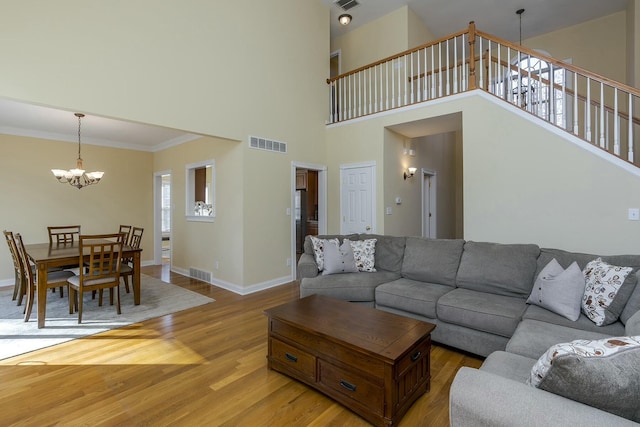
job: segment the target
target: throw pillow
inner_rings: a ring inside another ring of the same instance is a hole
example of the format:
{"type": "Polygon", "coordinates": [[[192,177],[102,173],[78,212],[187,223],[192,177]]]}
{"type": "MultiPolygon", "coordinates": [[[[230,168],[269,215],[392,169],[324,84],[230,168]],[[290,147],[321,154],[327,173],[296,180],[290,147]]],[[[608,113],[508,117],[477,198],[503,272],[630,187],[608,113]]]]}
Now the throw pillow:
{"type": "Polygon", "coordinates": [[[536,363],[531,371],[530,384],[539,388],[586,404],[635,421],[640,421],[640,407],[637,402],[637,398],[640,394],[640,336],[624,336],[592,341],[586,340],[577,340],[552,346],[536,363]]]}
{"type": "Polygon", "coordinates": [[[349,242],[352,248],[356,265],[359,271],[370,272],[376,272],[375,266],[375,245],[378,239],[369,239],[353,241],[345,239],[346,242],[349,242]]]}
{"type": "Polygon", "coordinates": [[[584,294],[582,300],[582,311],[598,326],[608,325],[616,321],[620,315],[631,293],[635,287],[635,274],[629,275],[634,270],[630,267],[626,267],[614,266],[604,262],[601,258],[597,258],[586,265],[583,271],[586,283],[584,294]],[[624,283],[626,288],[624,292],[620,291],[624,283]],[[628,276],[630,282],[625,282],[628,276]],[[616,297],[620,293],[620,298],[616,297]]]}
{"type": "Polygon", "coordinates": [[[313,247],[315,259],[319,271],[323,271],[324,267],[324,247],[327,242],[334,242],[338,246],[339,242],[337,238],[327,240],[318,238],[314,236],[309,236],[311,240],[313,247]]]}
{"type": "Polygon", "coordinates": [[[555,258],[545,266],[538,276],[535,282],[531,293],[526,302],[532,304],[540,306],[564,317],[572,321],[576,321],[580,317],[581,301],[585,288],[585,280],[582,271],[576,262],[573,262],[565,271],[555,258]]]}
{"type": "Polygon", "coordinates": [[[334,241],[328,241],[324,246],[324,269],[322,273],[324,275],[340,273],[359,272],[355,264],[354,255],[352,248],[348,241],[345,241],[340,247],[334,241]]]}

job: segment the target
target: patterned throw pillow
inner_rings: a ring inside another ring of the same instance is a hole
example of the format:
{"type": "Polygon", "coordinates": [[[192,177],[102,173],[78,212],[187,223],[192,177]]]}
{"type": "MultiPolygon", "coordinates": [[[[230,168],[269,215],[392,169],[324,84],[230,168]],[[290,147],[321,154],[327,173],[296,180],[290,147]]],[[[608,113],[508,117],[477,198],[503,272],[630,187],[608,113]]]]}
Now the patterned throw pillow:
{"type": "Polygon", "coordinates": [[[624,282],[633,269],[629,267],[614,266],[604,262],[600,257],[587,264],[583,270],[586,283],[585,290],[582,300],[582,311],[588,317],[598,326],[608,325],[616,321],[624,307],[625,301],[620,304],[614,304],[617,295],[624,282]],[[616,306],[620,306],[620,310],[616,309],[616,306]]]}
{"type": "Polygon", "coordinates": [[[354,241],[346,239],[344,240],[350,243],[353,250],[356,266],[359,271],[368,272],[376,272],[375,266],[375,246],[378,239],[370,239],[354,241]]]}
{"type": "Polygon", "coordinates": [[[640,336],[622,336],[593,341],[579,340],[552,346],[538,361],[532,370],[529,382],[538,388],[634,421],[640,422],[640,406],[637,401],[640,394],[640,336]]]}
{"type": "Polygon", "coordinates": [[[327,242],[332,242],[339,246],[339,242],[337,238],[330,239],[326,240],[327,239],[321,239],[314,236],[309,236],[311,240],[313,247],[315,259],[319,271],[323,271],[324,267],[324,247],[327,242]]]}
{"type": "Polygon", "coordinates": [[[576,340],[566,343],[561,343],[551,346],[538,360],[532,369],[528,383],[538,388],[549,372],[555,360],[561,357],[569,355],[579,356],[585,358],[605,358],[623,351],[640,348],[640,336],[624,336],[620,337],[615,337],[598,340],[576,340]]]}

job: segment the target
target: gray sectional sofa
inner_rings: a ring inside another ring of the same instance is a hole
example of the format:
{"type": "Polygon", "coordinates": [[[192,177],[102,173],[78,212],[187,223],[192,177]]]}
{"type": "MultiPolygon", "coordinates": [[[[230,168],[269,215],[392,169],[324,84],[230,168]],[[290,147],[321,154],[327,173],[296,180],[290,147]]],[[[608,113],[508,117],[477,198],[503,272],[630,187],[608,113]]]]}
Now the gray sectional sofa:
{"type": "MultiPolygon", "coordinates": [[[[575,260],[580,268],[599,256],[542,248],[534,244],[502,244],[470,241],[372,235],[317,236],[324,239],[333,238],[355,240],[376,238],[375,261],[376,272],[364,272],[324,275],[318,270],[310,237],[306,237],[303,254],[299,259],[297,271],[301,297],[313,294],[320,294],[431,322],[437,325],[432,335],[433,341],[486,357],[481,369],[461,368],[453,382],[450,394],[451,424],[455,426],[524,426],[584,424],[599,425],[640,425],[624,418],[526,384],[533,365],[552,345],[579,339],[593,340],[627,335],[640,335],[640,285],[633,288],[618,320],[606,326],[597,326],[583,314],[575,322],[527,301],[538,273],[554,258],[566,269],[575,260]]],[[[609,264],[634,267],[635,282],[640,281],[640,255],[601,256],[609,264]]],[[[620,396],[635,402],[640,406],[640,395],[620,396]]]]}

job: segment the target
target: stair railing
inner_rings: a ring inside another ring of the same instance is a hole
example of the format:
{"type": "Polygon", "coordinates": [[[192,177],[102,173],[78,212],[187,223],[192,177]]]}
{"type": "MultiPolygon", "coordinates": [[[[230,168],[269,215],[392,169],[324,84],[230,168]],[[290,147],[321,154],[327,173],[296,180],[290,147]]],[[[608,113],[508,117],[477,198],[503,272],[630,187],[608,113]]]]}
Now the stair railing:
{"type": "Polygon", "coordinates": [[[486,91],[630,163],[640,166],[640,161],[635,154],[640,134],[640,120],[633,116],[639,107],[639,90],[553,58],[546,53],[523,47],[477,30],[472,21],[467,29],[381,60],[327,80],[330,88],[330,107],[328,123],[335,123],[424,102],[478,88],[486,91]]]}

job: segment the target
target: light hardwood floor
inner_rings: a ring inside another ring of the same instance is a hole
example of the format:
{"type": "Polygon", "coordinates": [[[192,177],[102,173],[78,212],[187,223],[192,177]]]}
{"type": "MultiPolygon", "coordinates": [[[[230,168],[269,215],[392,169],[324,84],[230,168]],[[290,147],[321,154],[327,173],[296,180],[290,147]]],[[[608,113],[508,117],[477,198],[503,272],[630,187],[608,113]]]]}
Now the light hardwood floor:
{"type": "MultiPolygon", "coordinates": [[[[262,310],[299,298],[298,286],[294,283],[246,296],[240,296],[225,290],[169,272],[165,266],[143,267],[144,273],[214,298],[216,302],[184,311],[0,361],[0,425],[43,426],[48,425],[81,426],[368,426],[364,420],[328,398],[285,376],[266,369],[267,321],[262,310]]],[[[400,422],[398,426],[448,426],[448,390],[457,370],[462,366],[479,367],[481,359],[434,344],[432,351],[432,372],[431,391],[420,398],[400,422]]]]}

